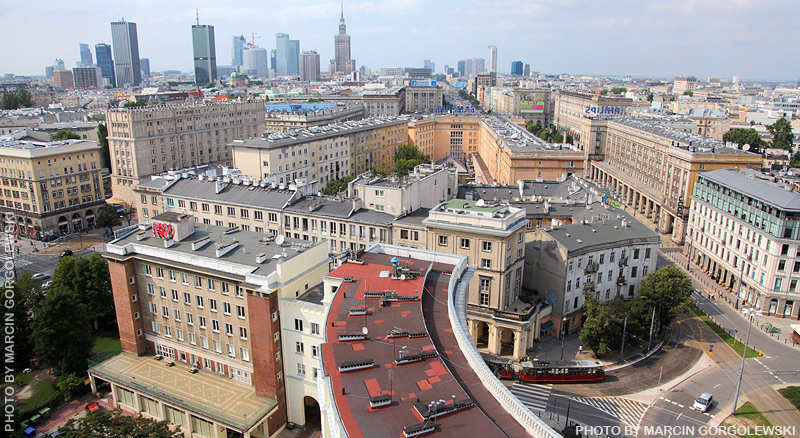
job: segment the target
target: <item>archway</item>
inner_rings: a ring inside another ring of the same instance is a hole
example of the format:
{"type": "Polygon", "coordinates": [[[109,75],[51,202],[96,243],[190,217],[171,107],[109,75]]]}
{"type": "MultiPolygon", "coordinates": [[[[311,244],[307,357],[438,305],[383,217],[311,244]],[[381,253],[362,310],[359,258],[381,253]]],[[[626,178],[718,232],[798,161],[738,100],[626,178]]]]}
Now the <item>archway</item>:
{"type": "Polygon", "coordinates": [[[515,334],[512,329],[501,329],[500,336],[500,343],[501,347],[500,354],[504,356],[513,356],[514,352],[515,334]]]}
{"type": "Polygon", "coordinates": [[[768,314],[773,315],[771,314],[776,314],[778,311],[778,300],[776,299],[771,299],[769,305],[768,314]]]}
{"type": "Polygon", "coordinates": [[[76,233],[82,229],[82,218],[79,212],[75,212],[72,216],[72,219],[73,229],[76,233]]]}
{"type": "Polygon", "coordinates": [[[477,324],[477,328],[476,332],[478,337],[475,339],[477,348],[484,348],[488,347],[489,337],[489,327],[487,323],[478,321],[477,324]]]}
{"type": "Polygon", "coordinates": [[[59,233],[64,234],[65,234],[69,231],[68,228],[68,222],[66,217],[61,215],[58,219],[58,225],[59,233]]]}
{"type": "Polygon", "coordinates": [[[304,418],[305,423],[304,426],[304,433],[309,433],[313,431],[321,430],[320,415],[320,408],[318,402],[313,397],[305,396],[303,400],[304,418]]]}
{"type": "Polygon", "coordinates": [[[87,225],[87,229],[91,229],[90,230],[95,228],[95,216],[92,210],[90,209],[85,212],[85,217],[87,225]]]}

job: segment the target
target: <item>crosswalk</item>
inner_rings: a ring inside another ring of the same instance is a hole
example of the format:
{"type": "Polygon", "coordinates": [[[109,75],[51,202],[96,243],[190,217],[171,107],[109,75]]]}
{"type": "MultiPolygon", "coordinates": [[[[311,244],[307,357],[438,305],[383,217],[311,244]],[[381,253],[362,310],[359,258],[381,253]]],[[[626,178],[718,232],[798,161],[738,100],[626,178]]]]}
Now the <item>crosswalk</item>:
{"type": "MultiPolygon", "coordinates": [[[[18,257],[17,256],[14,260],[14,264],[17,268],[21,268],[28,265],[31,265],[33,262],[24,258],[18,257]]],[[[2,265],[2,269],[0,269],[0,271],[6,270],[5,269],[4,265],[2,265]]]]}
{"type": "Polygon", "coordinates": [[[523,404],[531,410],[540,411],[545,411],[547,407],[552,385],[526,384],[515,383],[511,386],[510,390],[523,404]]]}
{"type": "Polygon", "coordinates": [[[570,397],[572,400],[589,405],[611,416],[619,419],[632,426],[638,426],[644,414],[647,409],[648,405],[621,397],[570,397]]]}

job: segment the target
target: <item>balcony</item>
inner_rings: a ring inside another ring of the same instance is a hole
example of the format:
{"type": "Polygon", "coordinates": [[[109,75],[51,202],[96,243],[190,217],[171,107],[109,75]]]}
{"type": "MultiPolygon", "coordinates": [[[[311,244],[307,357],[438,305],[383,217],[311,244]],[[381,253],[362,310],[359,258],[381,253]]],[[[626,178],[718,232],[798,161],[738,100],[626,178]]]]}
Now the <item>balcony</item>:
{"type": "Polygon", "coordinates": [[[543,308],[543,303],[537,301],[531,304],[523,303],[522,306],[529,306],[521,312],[503,311],[487,307],[471,304],[467,304],[467,312],[478,313],[491,316],[495,318],[505,319],[514,321],[525,322],[529,321],[535,314],[543,308]]]}
{"type": "Polygon", "coordinates": [[[616,282],[616,284],[619,286],[625,285],[627,284],[627,280],[623,276],[619,276],[616,282]]]}
{"type": "Polygon", "coordinates": [[[599,265],[596,263],[588,263],[585,269],[585,274],[591,274],[597,272],[598,268],[599,270],[599,265]]]}
{"type": "Polygon", "coordinates": [[[619,266],[622,267],[627,266],[628,264],[628,258],[626,257],[621,257],[619,261],[619,266]]]}
{"type": "Polygon", "coordinates": [[[595,282],[592,281],[584,284],[583,289],[585,291],[594,291],[595,289],[595,282]]]}

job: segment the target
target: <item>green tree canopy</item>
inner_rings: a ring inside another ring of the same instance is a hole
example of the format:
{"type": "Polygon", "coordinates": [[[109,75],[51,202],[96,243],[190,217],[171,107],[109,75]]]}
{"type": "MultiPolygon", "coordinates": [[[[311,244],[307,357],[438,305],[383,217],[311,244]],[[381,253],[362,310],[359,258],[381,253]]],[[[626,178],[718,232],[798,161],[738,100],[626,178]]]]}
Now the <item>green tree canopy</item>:
{"type": "Polygon", "coordinates": [[[683,95],[693,96],[693,91],[689,90],[687,90],[683,92],[683,95]]]}
{"type": "Polygon", "coordinates": [[[768,125],[767,128],[773,136],[772,147],[793,151],[793,140],[792,125],[783,117],[771,125],[768,125]]]}
{"type": "Polygon", "coordinates": [[[625,318],[629,311],[631,305],[620,299],[598,301],[593,290],[584,291],[586,313],[585,311],[586,320],[579,336],[582,344],[599,356],[608,354],[611,350],[621,348],[624,327],[628,332],[633,332],[634,320],[629,320],[626,328],[625,325],[625,318]]]}
{"type": "Polygon", "coordinates": [[[107,128],[105,123],[98,123],[97,132],[98,142],[101,148],[101,166],[109,169],[111,168],[110,164],[110,160],[109,143],[107,138],[108,134],[107,128]]]}
{"type": "Polygon", "coordinates": [[[114,304],[107,261],[99,253],[95,252],[91,256],[75,258],[71,257],[61,257],[54,272],[52,283],[53,288],[67,289],[78,294],[88,313],[89,321],[93,323],[95,329],[110,325],[115,318],[114,304]]]}
{"type": "Polygon", "coordinates": [[[30,367],[30,360],[33,356],[33,346],[29,341],[31,337],[34,311],[44,297],[41,280],[33,280],[31,272],[22,272],[13,284],[13,306],[7,312],[13,315],[14,333],[14,369],[19,370],[30,367]]]}
{"type": "Polygon", "coordinates": [[[399,176],[404,176],[414,169],[417,165],[429,162],[430,161],[429,157],[421,152],[415,146],[401,145],[396,149],[394,157],[395,163],[395,173],[399,176]]]}
{"type": "Polygon", "coordinates": [[[128,101],[123,104],[124,109],[125,108],[129,108],[142,107],[146,106],[146,101],[142,99],[138,99],[134,102],[128,101]]]}
{"type": "Polygon", "coordinates": [[[666,266],[649,274],[640,284],[639,295],[631,304],[631,312],[642,330],[649,331],[650,324],[654,308],[656,322],[662,330],[674,321],[678,313],[686,310],[688,305],[691,301],[692,284],[690,279],[682,272],[673,266],[666,266]]]}
{"type": "Polygon", "coordinates": [[[611,93],[618,95],[620,95],[625,93],[629,90],[627,88],[623,87],[614,87],[611,89],[611,93]]]}
{"type": "Polygon", "coordinates": [[[654,98],[654,94],[653,93],[649,93],[647,96],[646,100],[649,102],[652,102],[654,98]]]}
{"type": "Polygon", "coordinates": [[[18,108],[27,108],[32,107],[32,96],[30,92],[26,89],[20,89],[16,94],[18,108]]]}
{"type": "Polygon", "coordinates": [[[91,354],[94,342],[91,333],[87,309],[77,294],[68,289],[59,287],[51,287],[46,297],[36,311],[34,316],[32,337],[35,351],[44,362],[66,374],[84,374],[88,367],[87,360],[91,354]]]}
{"type": "Polygon", "coordinates": [[[761,138],[757,131],[753,128],[734,128],[723,134],[723,141],[737,143],[739,148],[742,149],[746,143],[751,146],[750,151],[754,153],[761,153],[765,143],[761,138]]]}
{"type": "Polygon", "coordinates": [[[53,136],[53,141],[58,141],[72,139],[80,139],[80,134],[74,133],[68,129],[59,129],[53,136]]]}
{"type": "Polygon", "coordinates": [[[603,89],[600,94],[604,96],[608,94],[609,90],[607,89],[603,89]]]}
{"type": "Polygon", "coordinates": [[[102,227],[108,228],[110,233],[112,231],[112,227],[122,225],[117,211],[117,207],[111,204],[104,204],[98,208],[97,219],[97,226],[102,227]]]}
{"type": "Polygon", "coordinates": [[[347,189],[348,185],[353,179],[351,176],[346,176],[341,178],[334,180],[329,181],[326,185],[322,192],[326,195],[335,195],[347,189]]]}
{"type": "Polygon", "coordinates": [[[16,93],[12,92],[7,92],[3,94],[3,109],[10,110],[19,108],[18,100],[16,93]]]}
{"type": "Polygon", "coordinates": [[[110,411],[98,410],[89,414],[82,418],[68,420],[58,431],[65,432],[68,437],[83,438],[178,438],[186,436],[179,431],[173,431],[168,422],[164,421],[157,422],[139,415],[135,417],[123,415],[121,410],[117,409],[110,411]]]}

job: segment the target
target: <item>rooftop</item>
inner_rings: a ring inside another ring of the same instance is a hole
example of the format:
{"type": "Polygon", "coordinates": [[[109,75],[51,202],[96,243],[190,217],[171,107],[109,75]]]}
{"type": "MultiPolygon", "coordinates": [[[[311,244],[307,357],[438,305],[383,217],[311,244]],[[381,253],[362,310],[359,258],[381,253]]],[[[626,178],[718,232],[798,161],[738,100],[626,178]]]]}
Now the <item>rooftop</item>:
{"type": "Polygon", "coordinates": [[[545,231],[550,236],[569,251],[589,250],[596,246],[603,246],[618,243],[643,243],[647,242],[656,243],[660,242],[660,235],[622,210],[613,208],[604,208],[598,203],[594,203],[587,208],[581,207],[574,212],[573,217],[574,223],[569,225],[561,225],[545,231]]]}
{"type": "Polygon", "coordinates": [[[784,210],[800,211],[800,194],[793,192],[781,187],[768,179],[770,177],[759,172],[747,169],[737,170],[720,169],[700,174],[700,177],[719,184],[723,186],[784,210]]]}
{"type": "Polygon", "coordinates": [[[274,149],[308,141],[317,141],[369,130],[385,126],[404,124],[408,122],[408,118],[404,116],[399,117],[389,116],[391,117],[370,118],[354,121],[350,121],[327,125],[304,128],[281,133],[266,134],[260,138],[252,138],[233,141],[232,146],[244,146],[265,149],[274,149]]]}
{"type": "Polygon", "coordinates": [[[324,297],[324,283],[320,283],[310,288],[296,299],[299,300],[314,304],[321,304],[324,297]]]}
{"type": "Polygon", "coordinates": [[[718,153],[744,155],[751,153],[734,148],[728,147],[722,142],[698,134],[680,131],[669,127],[663,118],[639,117],[611,117],[610,120],[614,122],[650,133],[667,139],[674,142],[675,146],[685,150],[698,154],[709,154],[718,153]],[[691,142],[692,147],[689,146],[691,142]]]}
{"type": "Polygon", "coordinates": [[[246,273],[265,276],[275,271],[277,263],[287,260],[308,248],[322,244],[328,244],[325,240],[316,243],[288,238],[279,246],[272,237],[265,234],[208,225],[195,225],[193,233],[181,241],[176,241],[169,247],[165,249],[165,240],[154,236],[152,227],[143,231],[135,231],[123,237],[106,244],[107,257],[124,257],[132,253],[138,253],[141,257],[168,258],[176,265],[184,264],[192,268],[237,275],[243,278],[246,273]],[[223,264],[228,264],[227,270],[223,264]]]}
{"type": "Polygon", "coordinates": [[[512,152],[529,152],[546,151],[557,152],[561,151],[566,152],[581,152],[577,147],[568,144],[552,143],[548,143],[532,134],[515,123],[504,117],[492,116],[485,116],[481,119],[490,129],[504,141],[504,146],[508,147],[512,152]]]}
{"type": "Polygon", "coordinates": [[[208,371],[201,371],[195,374],[189,373],[189,366],[176,361],[174,367],[167,367],[164,361],[156,361],[153,356],[137,356],[124,352],[89,367],[89,373],[164,401],[178,407],[239,430],[252,428],[277,405],[277,401],[257,396],[251,387],[234,383],[227,377],[208,371]]]}
{"type": "Polygon", "coordinates": [[[20,157],[27,157],[42,156],[72,152],[100,149],[98,145],[95,141],[79,140],[67,140],[47,142],[20,140],[0,140],[0,154],[7,155],[12,155],[20,157]]]}
{"type": "Polygon", "coordinates": [[[425,425],[421,414],[428,415],[431,402],[443,401],[440,410],[453,410],[446,416],[433,418],[432,422],[437,431],[447,435],[464,437],[519,436],[525,431],[498,406],[490,406],[490,414],[485,413],[485,406],[474,408],[475,400],[468,391],[479,392],[481,397],[489,393],[480,385],[470,385],[467,391],[449,368],[455,364],[453,360],[444,361],[441,357],[462,355],[453,339],[443,347],[446,351],[436,349],[433,333],[453,333],[447,316],[434,318],[431,310],[423,312],[422,296],[427,290],[444,288],[442,302],[447,301],[447,286],[453,266],[413,258],[395,257],[400,267],[409,269],[404,280],[392,280],[392,254],[367,253],[363,255],[358,263],[348,262],[328,276],[345,280],[335,294],[328,317],[326,336],[323,353],[325,371],[331,378],[335,403],[349,437],[396,437],[402,435],[403,428],[425,425]],[[364,296],[366,292],[382,292],[391,291],[391,299],[380,305],[384,298],[364,296]],[[368,308],[366,316],[351,316],[351,310],[368,308]],[[385,406],[370,408],[370,402],[387,399],[385,406]],[[365,327],[368,334],[362,339],[357,339],[365,327]],[[352,340],[342,340],[348,336],[357,338],[352,340]],[[343,367],[354,367],[349,372],[343,367]]]}
{"type": "Polygon", "coordinates": [[[331,199],[325,197],[307,196],[286,207],[285,211],[290,212],[307,213],[311,212],[315,216],[327,217],[343,219],[348,218],[358,221],[385,225],[393,223],[394,217],[392,215],[362,208],[355,209],[354,200],[350,199],[339,200],[331,199]]]}

